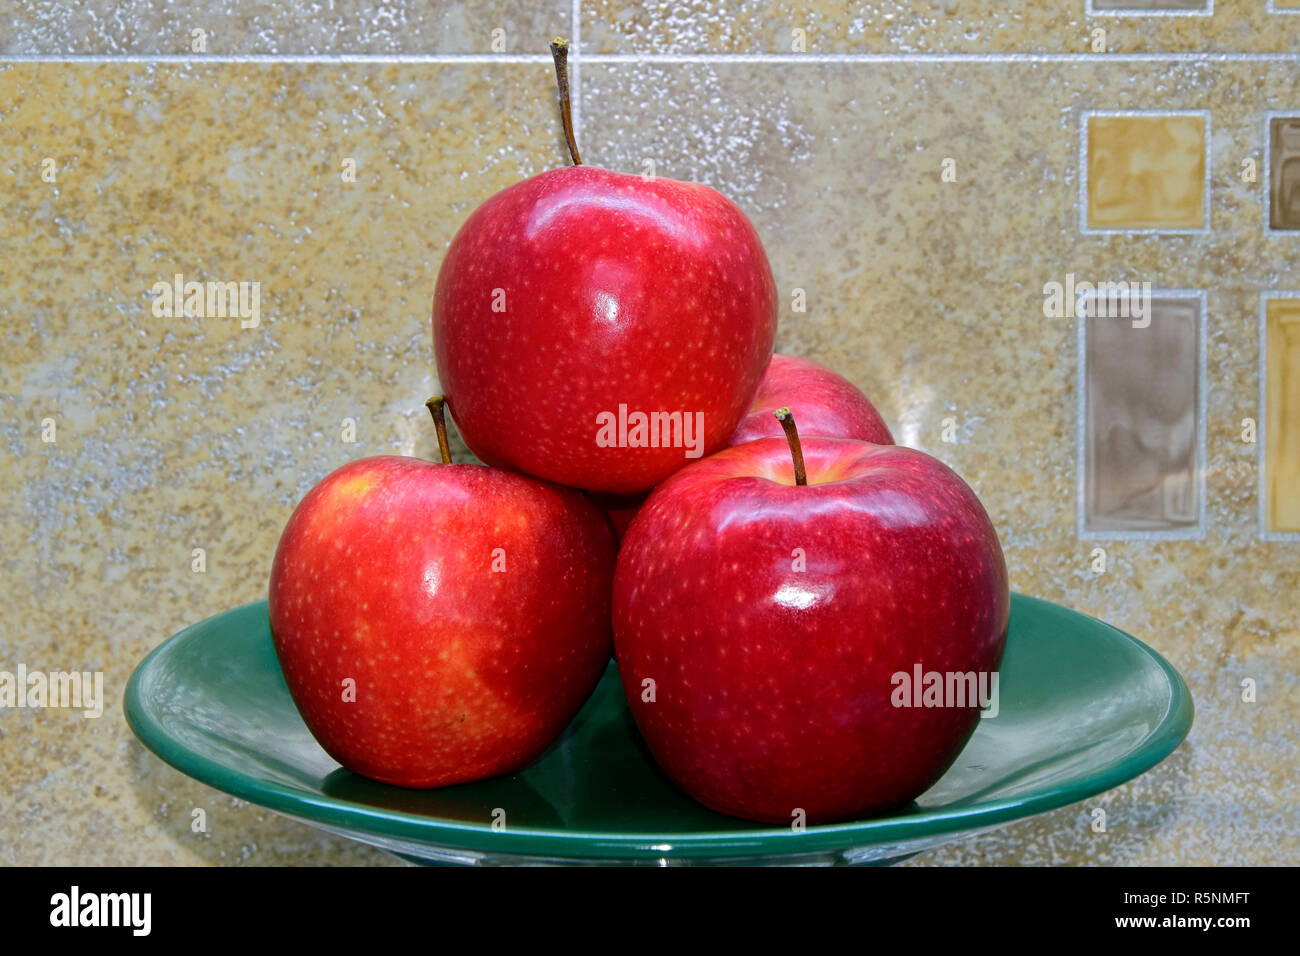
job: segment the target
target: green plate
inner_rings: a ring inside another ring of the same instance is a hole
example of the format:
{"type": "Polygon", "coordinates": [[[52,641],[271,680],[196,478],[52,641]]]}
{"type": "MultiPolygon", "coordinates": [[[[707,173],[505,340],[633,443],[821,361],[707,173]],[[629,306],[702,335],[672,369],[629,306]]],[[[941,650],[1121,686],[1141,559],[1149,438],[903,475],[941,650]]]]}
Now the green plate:
{"type": "Polygon", "coordinates": [[[899,859],[966,834],[1075,802],[1119,785],[1168,757],[1190,730],[1194,709],[1186,686],[1172,666],[1145,644],[1107,624],[1044,601],[1013,594],[1008,643],[1000,674],[1000,714],[984,720],[946,776],[907,809],[885,817],[802,830],[761,826],[714,813],[682,794],[659,772],[634,729],[613,664],[565,734],[539,760],[518,774],[430,791],[410,791],[370,781],[341,768],[316,745],[290,698],[273,649],[265,601],[237,608],[183,630],[156,649],[137,667],[126,688],[125,713],[130,726],[148,748],[171,765],[208,785],[321,828],[384,848],[407,859],[440,863],[598,862],[871,863],[899,859]]]}

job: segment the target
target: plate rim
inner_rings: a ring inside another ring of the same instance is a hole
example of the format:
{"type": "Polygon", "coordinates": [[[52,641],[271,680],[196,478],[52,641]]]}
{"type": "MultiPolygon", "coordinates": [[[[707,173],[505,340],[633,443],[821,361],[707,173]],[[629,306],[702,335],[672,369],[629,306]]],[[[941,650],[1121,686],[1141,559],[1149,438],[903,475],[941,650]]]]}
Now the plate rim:
{"type": "Polygon", "coordinates": [[[299,820],[391,840],[408,840],[431,848],[470,851],[488,856],[600,860],[630,860],[704,856],[741,858],[762,855],[801,855],[888,845],[913,839],[986,829],[1079,802],[1136,778],[1167,758],[1186,739],[1194,719],[1194,701],[1181,675],[1161,654],[1141,640],[1100,619],[1047,600],[1012,592],[1011,609],[1018,603],[1043,606],[1083,618],[1150,659],[1164,676],[1170,691],[1165,711],[1157,724],[1134,748],[1090,774],[1029,794],[954,808],[936,808],[896,817],[807,826],[801,833],[789,827],[766,827],[756,824],[751,829],[689,833],[621,832],[512,826],[495,831],[489,823],[473,823],[373,807],[272,782],[199,755],[167,730],[145,703],[141,686],[156,663],[218,619],[267,608],[266,598],[236,606],[187,626],[152,649],[134,669],[124,689],[123,710],[129,728],[150,752],[177,770],[217,790],[299,820]]]}

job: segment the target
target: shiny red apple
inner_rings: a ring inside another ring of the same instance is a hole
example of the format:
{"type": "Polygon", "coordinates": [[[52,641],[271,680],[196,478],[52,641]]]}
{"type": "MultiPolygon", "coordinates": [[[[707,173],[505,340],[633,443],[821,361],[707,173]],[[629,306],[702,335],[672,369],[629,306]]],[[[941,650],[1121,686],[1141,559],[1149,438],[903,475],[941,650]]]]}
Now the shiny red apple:
{"type": "Polygon", "coordinates": [[[772,414],[774,409],[788,407],[797,422],[800,435],[849,438],[881,444],[894,444],[894,440],[885,422],[871,401],[847,379],[822,365],[803,358],[775,353],[761,380],[749,411],[736,427],[727,444],[733,446],[764,437],[783,437],[782,427],[772,414]]]}
{"type": "Polygon", "coordinates": [[[983,675],[988,689],[1003,652],[1009,609],[1007,572],[995,530],[974,492],[944,464],[911,448],[810,436],[801,442],[807,483],[800,486],[786,440],[769,437],[724,450],[675,474],[653,491],[623,540],[614,583],[615,652],[629,707],[650,751],[668,775],[697,800],[720,812],[769,823],[842,821],[889,811],[909,802],[933,784],[953,761],[976,726],[980,703],[974,690],[962,706],[915,706],[911,693],[900,703],[900,675],[983,675]]]}
{"type": "Polygon", "coordinates": [[[748,407],[771,353],[777,318],[775,284],[763,246],[749,220],[730,200],[707,186],[576,165],[543,173],[495,194],[475,210],[453,239],[442,262],[434,294],[432,323],[439,381],[464,442],[482,461],[585,489],[622,494],[641,493],[689,462],[723,446],[748,407]]]}
{"type": "MultiPolygon", "coordinates": [[[[846,379],[822,365],[805,359],[775,352],[761,380],[749,412],[740,422],[726,444],[733,446],[764,437],[780,437],[784,433],[771,410],[786,406],[800,423],[800,434],[811,436],[852,438],[882,444],[894,444],[893,438],[882,417],[868,398],[846,379]]],[[[609,516],[620,540],[647,495],[619,496],[596,494],[596,498],[609,516]]]]}
{"type": "Polygon", "coordinates": [[[295,509],[280,540],[270,579],[269,611],[273,639],[289,690],[310,731],[330,756],[358,774],[405,787],[436,787],[512,772],[533,760],[563,731],[602,675],[610,654],[610,593],[616,545],[604,515],[585,493],[482,465],[435,463],[406,457],[382,456],[355,461],[328,475],[295,509]]]}

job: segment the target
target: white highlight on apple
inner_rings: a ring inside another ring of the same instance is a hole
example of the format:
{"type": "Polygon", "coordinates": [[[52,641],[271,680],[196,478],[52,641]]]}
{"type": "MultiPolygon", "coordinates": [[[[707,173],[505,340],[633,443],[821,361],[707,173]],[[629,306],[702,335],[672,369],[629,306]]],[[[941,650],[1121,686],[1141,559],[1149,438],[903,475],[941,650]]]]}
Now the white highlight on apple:
{"type": "Polygon", "coordinates": [[[0,708],[63,708],[82,709],[85,718],[100,718],[103,713],[103,672],[28,671],[25,664],[19,663],[16,673],[0,670],[0,708]]]}
{"type": "Polygon", "coordinates": [[[1094,284],[1086,281],[1077,283],[1073,272],[1066,274],[1064,283],[1049,281],[1042,287],[1045,298],[1043,312],[1047,318],[1073,318],[1080,316],[1095,318],[1131,318],[1133,328],[1147,328],[1151,321],[1151,282],[1108,281],[1094,284]]]}
{"type": "Polygon", "coordinates": [[[776,593],[774,598],[777,603],[785,607],[798,610],[808,609],[816,602],[818,595],[814,590],[797,585],[785,584],[776,593]]]}
{"type": "Polygon", "coordinates": [[[684,448],[686,459],[702,457],[704,442],[703,412],[628,411],[627,404],[619,404],[617,413],[605,410],[597,414],[595,421],[597,428],[596,443],[598,447],[643,448],[684,448]]]}
{"type": "Polygon", "coordinates": [[[925,707],[964,708],[977,706],[981,709],[980,718],[995,718],[999,711],[999,672],[954,672],[924,671],[919,663],[914,665],[912,674],[901,670],[891,675],[891,684],[895,686],[890,698],[892,706],[900,708],[925,707]]]}

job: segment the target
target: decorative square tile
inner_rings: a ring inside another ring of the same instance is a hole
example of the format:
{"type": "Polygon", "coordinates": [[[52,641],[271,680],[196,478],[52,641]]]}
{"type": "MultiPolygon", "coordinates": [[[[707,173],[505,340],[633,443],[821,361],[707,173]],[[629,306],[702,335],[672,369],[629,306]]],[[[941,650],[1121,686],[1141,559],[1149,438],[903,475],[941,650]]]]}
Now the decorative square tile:
{"type": "Polygon", "coordinates": [[[1300,13],[1300,0],[1268,0],[1267,11],[1271,13],[1300,13]]]}
{"type": "Polygon", "coordinates": [[[1300,534],[1300,293],[1265,294],[1263,301],[1261,398],[1264,438],[1261,499],[1264,531],[1270,533],[1300,534]]]}
{"type": "Polygon", "coordinates": [[[1214,13],[1214,0],[1089,0],[1087,11],[1090,15],[1138,16],[1143,15],[1208,16],[1214,13]]]}
{"type": "Polygon", "coordinates": [[[1082,117],[1081,200],[1083,231],[1164,232],[1194,232],[1208,229],[1209,187],[1209,162],[1207,152],[1210,127],[1209,112],[1085,112],[1082,117]]]}
{"type": "Polygon", "coordinates": [[[1268,119],[1268,139],[1267,152],[1268,224],[1270,230],[1289,231],[1300,230],[1300,115],[1286,116],[1270,115],[1268,119]]]}
{"type": "Polygon", "coordinates": [[[1203,511],[1204,426],[1202,408],[1204,297],[1199,293],[1165,292],[1152,296],[1143,318],[1079,317],[1082,351],[1083,493],[1081,523],[1084,536],[1105,537],[1148,536],[1196,536],[1203,511]]]}

